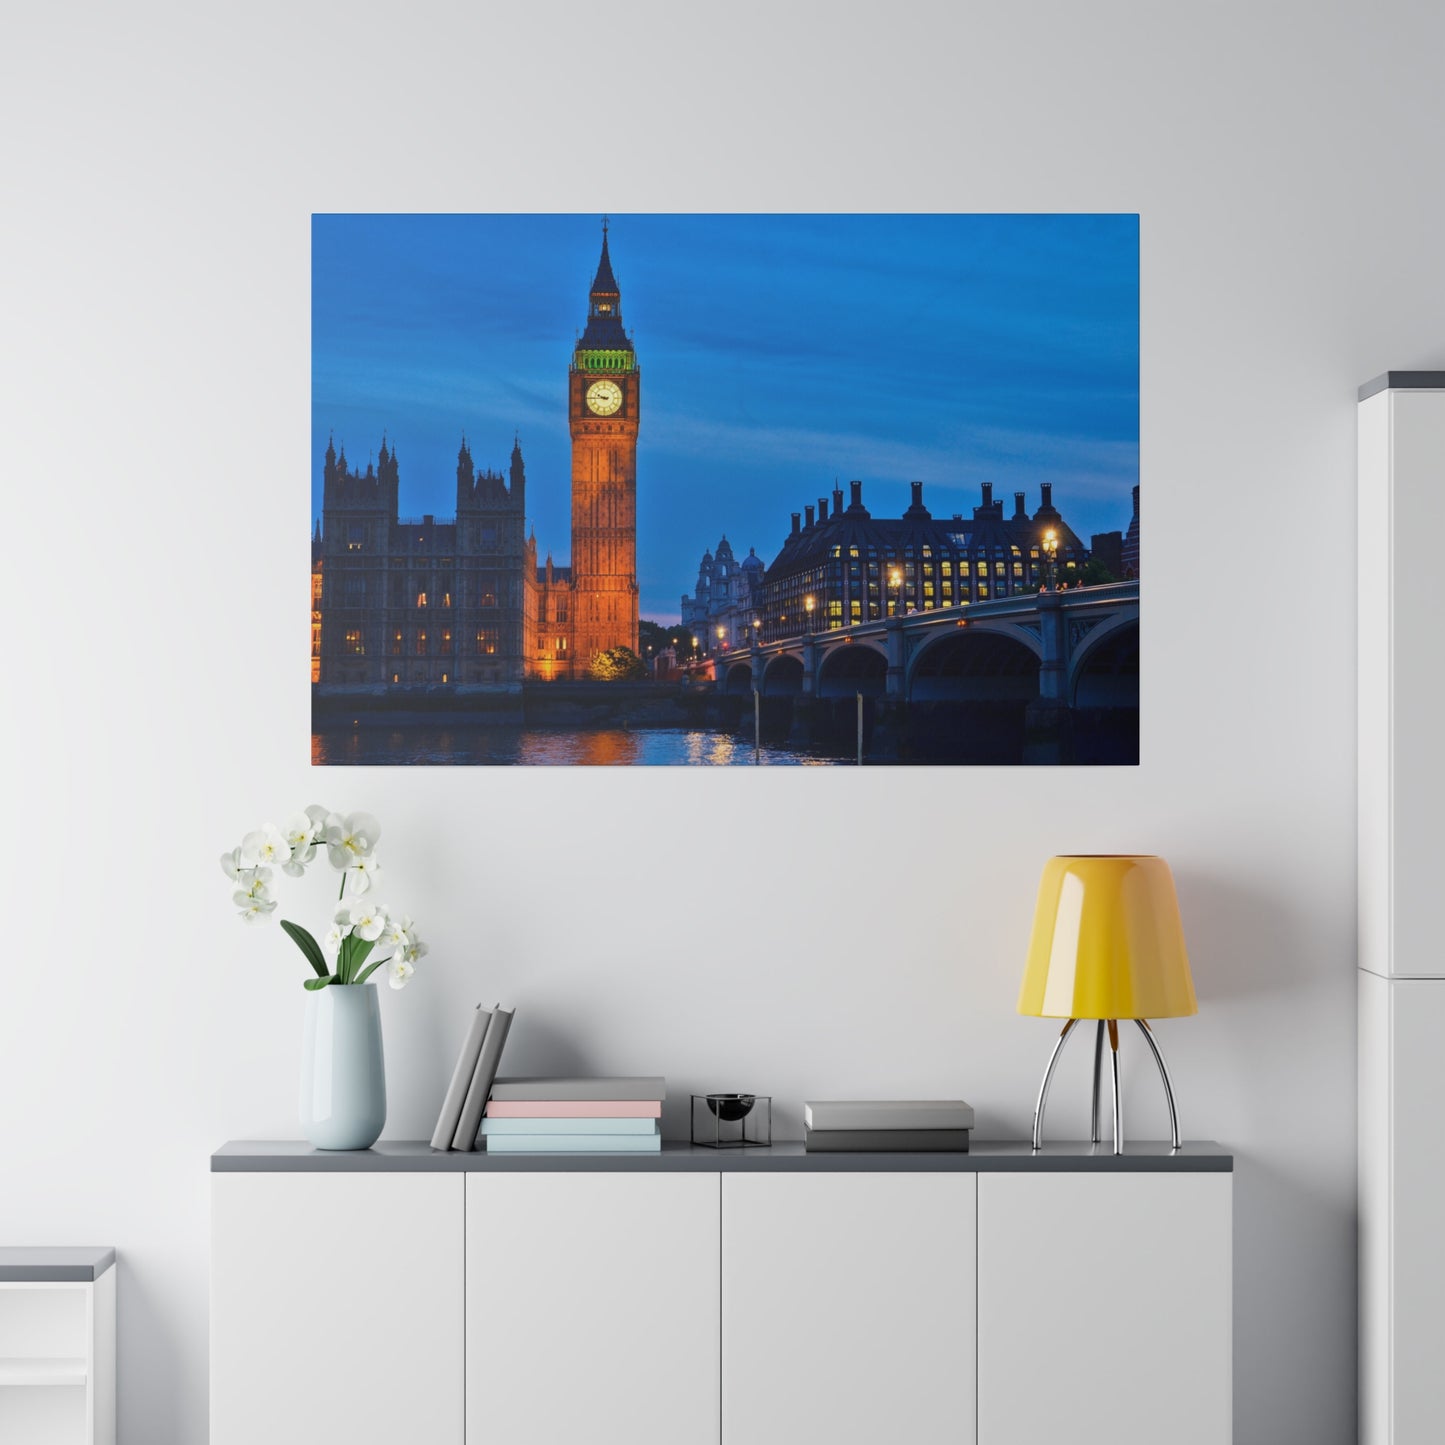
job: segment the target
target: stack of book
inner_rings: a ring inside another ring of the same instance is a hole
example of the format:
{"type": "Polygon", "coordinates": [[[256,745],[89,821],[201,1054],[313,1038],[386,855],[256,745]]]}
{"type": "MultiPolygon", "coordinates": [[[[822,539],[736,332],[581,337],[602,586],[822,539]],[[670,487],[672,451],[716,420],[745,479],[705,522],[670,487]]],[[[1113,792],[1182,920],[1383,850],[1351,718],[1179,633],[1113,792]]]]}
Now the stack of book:
{"type": "Polygon", "coordinates": [[[496,1007],[489,1011],[478,1005],[467,1032],[431,1141],[431,1147],[438,1150],[475,1151],[485,1105],[494,1082],[505,1042],[515,1011],[496,1007]]]}
{"type": "Polygon", "coordinates": [[[661,1148],[660,1119],[666,1088],[663,1077],[627,1078],[497,1078],[480,1124],[488,1153],[564,1152],[573,1153],[627,1152],[656,1154],[661,1148]]]}
{"type": "Polygon", "coordinates": [[[927,1100],[919,1101],[831,1101],[804,1103],[805,1149],[809,1152],[967,1152],[974,1118],[973,1108],[961,1100],[927,1100]]]}

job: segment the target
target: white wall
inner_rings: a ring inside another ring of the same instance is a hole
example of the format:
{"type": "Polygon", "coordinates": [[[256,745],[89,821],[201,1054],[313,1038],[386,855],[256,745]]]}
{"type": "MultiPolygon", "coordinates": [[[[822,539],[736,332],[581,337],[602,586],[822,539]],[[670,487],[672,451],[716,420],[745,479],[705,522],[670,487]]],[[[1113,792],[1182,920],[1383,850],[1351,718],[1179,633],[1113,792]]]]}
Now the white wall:
{"type": "MultiPolygon", "coordinates": [[[[125,1445],[196,1445],[206,1417],[207,1154],[225,1138],[293,1135],[302,969],[284,937],[234,924],[214,856],[254,822],[313,800],[378,813],[393,895],[423,921],[434,951],[408,993],[383,997],[394,1137],[427,1132],[463,1019],[479,996],[520,1005],[510,1065],[666,1072],[676,1100],[699,1086],[772,1091],[783,1133],[796,1133],[804,1095],[964,1093],[989,1136],[1022,1135],[1052,1027],[1013,1013],[1038,867],[1057,850],[1159,851],[1177,869],[1201,1013],[1163,1026],[1187,1132],[1237,1150],[1237,1437],[1241,1445],[1344,1442],[1354,1437],[1353,445],[1355,384],[1384,369],[1445,365],[1439,6],[763,5],[409,6],[380,21],[346,7],[251,6],[226,24],[197,8],[32,7],[0,53],[5,658],[4,981],[0,991],[0,1241],[116,1243],[121,1252],[121,1420],[125,1445]],[[1149,569],[1142,766],[1129,771],[316,771],[307,762],[308,238],[312,210],[785,209],[1137,210],[1142,216],[1142,460],[1149,569]],[[616,98],[616,159],[599,166],[588,100],[599,91],[616,98]]],[[[1158,1136],[1164,1112],[1138,1052],[1128,1061],[1130,1127],[1158,1136]]],[[[1055,1089],[1054,1131],[1081,1132],[1087,1047],[1055,1089]]],[[[1104,1260],[1079,1285],[1108,1288],[1104,1260]]]]}

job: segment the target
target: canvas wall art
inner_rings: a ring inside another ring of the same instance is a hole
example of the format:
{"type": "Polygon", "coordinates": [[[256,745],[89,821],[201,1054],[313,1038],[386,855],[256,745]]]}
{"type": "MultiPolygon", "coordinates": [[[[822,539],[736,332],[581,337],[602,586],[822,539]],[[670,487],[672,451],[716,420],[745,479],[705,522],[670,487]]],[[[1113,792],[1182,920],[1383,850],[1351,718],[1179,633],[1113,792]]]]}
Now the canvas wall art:
{"type": "Polygon", "coordinates": [[[311,756],[316,764],[818,766],[1137,764],[1139,744],[1139,228],[1135,215],[317,215],[312,219],[311,756]]]}

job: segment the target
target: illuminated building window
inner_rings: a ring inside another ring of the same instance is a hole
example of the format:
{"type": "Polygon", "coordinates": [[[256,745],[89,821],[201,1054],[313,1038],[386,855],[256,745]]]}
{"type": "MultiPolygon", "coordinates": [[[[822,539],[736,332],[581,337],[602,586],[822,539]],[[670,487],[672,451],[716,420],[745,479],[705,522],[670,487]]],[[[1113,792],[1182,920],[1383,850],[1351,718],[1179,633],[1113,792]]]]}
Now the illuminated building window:
{"type": "Polygon", "coordinates": [[[441,604],[443,608],[450,608],[452,605],[451,593],[447,591],[443,593],[442,603],[441,604]]]}
{"type": "Polygon", "coordinates": [[[403,650],[403,635],[400,630],[396,630],[393,634],[390,651],[392,655],[400,655],[403,650]]]}
{"type": "Polygon", "coordinates": [[[1005,564],[1000,561],[995,563],[995,576],[1000,579],[1004,577],[1005,573],[1005,564]]]}
{"type": "Polygon", "coordinates": [[[421,591],[417,594],[416,603],[416,608],[424,608],[428,606],[428,600],[426,591],[421,591]]]}
{"type": "Polygon", "coordinates": [[[345,652],[355,655],[364,655],[365,649],[362,632],[358,629],[345,631],[345,652]]]}
{"type": "Polygon", "coordinates": [[[400,677],[399,673],[394,672],[391,677],[391,681],[394,685],[400,682],[400,677]]]}
{"type": "Polygon", "coordinates": [[[495,592],[490,591],[484,591],[481,596],[480,601],[480,605],[486,607],[495,607],[497,603],[495,592]]]}
{"type": "Polygon", "coordinates": [[[442,672],[441,679],[442,683],[445,683],[449,682],[449,674],[446,672],[442,672]]]}
{"type": "Polygon", "coordinates": [[[348,529],[347,551],[352,552],[359,552],[363,550],[363,546],[365,533],[363,524],[357,523],[350,523],[348,529]]]}
{"type": "Polygon", "coordinates": [[[966,560],[959,561],[959,574],[960,578],[966,579],[971,576],[971,564],[966,560]]]}
{"type": "Polygon", "coordinates": [[[453,640],[451,629],[443,629],[441,636],[441,649],[443,653],[451,653],[453,640]]]}
{"type": "Polygon", "coordinates": [[[483,655],[491,655],[496,653],[498,639],[496,629],[482,629],[476,633],[477,653],[483,655]]]}
{"type": "Polygon", "coordinates": [[[426,655],[428,651],[428,635],[425,629],[418,629],[416,636],[415,648],[417,655],[426,655]]]}
{"type": "Polygon", "coordinates": [[[1021,556],[1020,548],[1015,545],[1010,548],[1013,557],[1017,557],[1021,556]]]}
{"type": "Polygon", "coordinates": [[[986,583],[981,583],[977,588],[979,600],[987,600],[989,593],[989,589],[986,583]]]}
{"type": "Polygon", "coordinates": [[[1023,575],[1023,564],[1017,561],[1013,563],[1012,570],[1013,576],[1017,579],[1021,579],[1023,575]]]}
{"type": "Polygon", "coordinates": [[[852,599],[850,606],[851,624],[858,624],[861,620],[861,600],[857,599],[852,599]]]}
{"type": "Polygon", "coordinates": [[[940,563],[941,576],[946,579],[952,577],[952,561],[945,560],[940,563]]]}

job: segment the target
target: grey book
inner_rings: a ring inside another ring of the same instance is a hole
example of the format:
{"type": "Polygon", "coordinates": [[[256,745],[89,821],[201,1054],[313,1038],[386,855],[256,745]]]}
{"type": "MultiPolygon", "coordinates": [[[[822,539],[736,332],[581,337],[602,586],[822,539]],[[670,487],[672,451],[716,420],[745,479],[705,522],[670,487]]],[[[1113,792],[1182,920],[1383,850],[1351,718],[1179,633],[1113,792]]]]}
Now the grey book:
{"type": "Polygon", "coordinates": [[[962,1100],[914,1100],[910,1101],[870,1100],[866,1101],[823,1101],[804,1104],[804,1122],[810,1128],[834,1130],[914,1129],[972,1129],[975,1121],[973,1108],[962,1100]]]}
{"type": "Polygon", "coordinates": [[[498,1006],[492,1012],[453,1139],[453,1148],[463,1151],[474,1151],[486,1102],[493,1085],[508,1031],[515,1012],[498,1006]]]}
{"type": "Polygon", "coordinates": [[[625,1101],[661,1101],[667,1097],[664,1077],[559,1078],[547,1077],[509,1077],[496,1079],[490,1095],[495,1102],[625,1101]]]}
{"type": "Polygon", "coordinates": [[[805,1135],[805,1152],[968,1152],[969,1131],[965,1129],[933,1129],[911,1130],[888,1129],[850,1130],[830,1130],[808,1129],[805,1135]]]}
{"type": "Polygon", "coordinates": [[[447,1150],[451,1148],[491,1014],[479,1004],[476,1008],[465,1037],[430,1143],[432,1149],[447,1150]]]}

